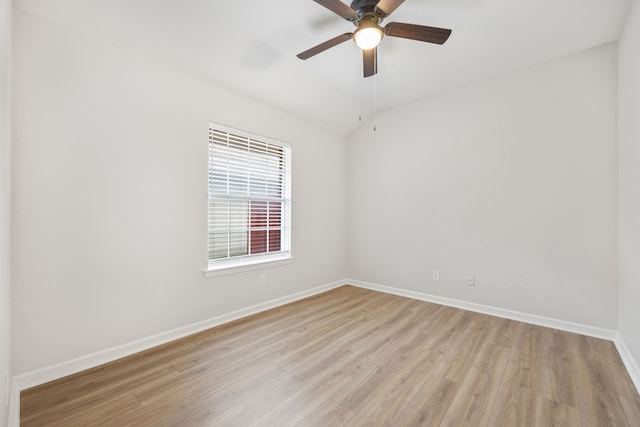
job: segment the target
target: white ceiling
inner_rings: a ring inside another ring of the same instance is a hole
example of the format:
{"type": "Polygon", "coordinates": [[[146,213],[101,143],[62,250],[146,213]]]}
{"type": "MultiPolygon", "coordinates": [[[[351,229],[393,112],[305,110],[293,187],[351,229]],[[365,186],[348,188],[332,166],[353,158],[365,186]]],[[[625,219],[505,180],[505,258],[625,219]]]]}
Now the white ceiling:
{"type": "Polygon", "coordinates": [[[633,0],[407,0],[385,22],[405,22],[453,29],[450,39],[442,46],[389,37],[383,39],[378,52],[378,76],[363,79],[361,53],[354,43],[346,42],[306,61],[298,60],[296,54],[344,32],[353,31],[353,25],[310,0],[16,0],[17,7],[59,22],[83,33],[124,46],[131,46],[237,91],[264,101],[346,136],[359,125],[358,116],[362,114],[363,120],[373,112],[374,102],[379,111],[448,89],[585,49],[617,39],[633,0]]]}

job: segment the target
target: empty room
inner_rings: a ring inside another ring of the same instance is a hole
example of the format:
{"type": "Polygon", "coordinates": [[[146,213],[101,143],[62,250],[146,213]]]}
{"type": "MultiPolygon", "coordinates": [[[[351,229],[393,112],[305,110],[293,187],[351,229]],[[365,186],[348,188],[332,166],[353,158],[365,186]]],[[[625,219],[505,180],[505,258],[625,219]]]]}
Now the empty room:
{"type": "Polygon", "coordinates": [[[555,426],[640,426],[640,11],[640,0],[245,0],[0,0],[0,426],[555,426]]]}

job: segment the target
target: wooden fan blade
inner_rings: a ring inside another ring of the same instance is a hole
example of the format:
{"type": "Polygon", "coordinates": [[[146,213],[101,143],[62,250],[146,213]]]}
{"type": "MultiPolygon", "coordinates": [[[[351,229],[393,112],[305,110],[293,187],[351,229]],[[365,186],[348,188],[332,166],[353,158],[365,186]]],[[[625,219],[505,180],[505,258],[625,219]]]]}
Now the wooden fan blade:
{"type": "Polygon", "coordinates": [[[442,44],[447,41],[452,31],[447,29],[410,24],[393,22],[385,25],[385,34],[389,36],[415,40],[438,44],[442,44]]]}
{"type": "Polygon", "coordinates": [[[322,52],[328,49],[346,41],[353,37],[353,33],[345,33],[309,49],[297,55],[298,58],[305,60],[322,52]]]}
{"type": "Polygon", "coordinates": [[[380,0],[376,6],[376,12],[383,17],[387,17],[405,1],[403,0],[380,0]]]}
{"type": "Polygon", "coordinates": [[[363,50],[364,78],[369,77],[375,75],[377,72],[377,48],[371,48],[373,49],[363,50]]]}
{"type": "Polygon", "coordinates": [[[317,3],[323,6],[338,15],[347,20],[352,21],[358,18],[359,14],[354,10],[339,0],[313,0],[317,3]]]}

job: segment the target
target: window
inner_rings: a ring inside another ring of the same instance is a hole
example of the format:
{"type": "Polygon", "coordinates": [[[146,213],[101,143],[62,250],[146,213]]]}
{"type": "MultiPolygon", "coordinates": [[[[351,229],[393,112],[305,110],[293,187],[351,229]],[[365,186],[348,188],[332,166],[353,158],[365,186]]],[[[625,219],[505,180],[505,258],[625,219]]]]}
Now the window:
{"type": "Polygon", "coordinates": [[[208,272],[235,267],[241,268],[265,262],[286,260],[290,258],[290,211],[291,151],[288,145],[212,123],[209,128],[208,201],[208,272]]]}

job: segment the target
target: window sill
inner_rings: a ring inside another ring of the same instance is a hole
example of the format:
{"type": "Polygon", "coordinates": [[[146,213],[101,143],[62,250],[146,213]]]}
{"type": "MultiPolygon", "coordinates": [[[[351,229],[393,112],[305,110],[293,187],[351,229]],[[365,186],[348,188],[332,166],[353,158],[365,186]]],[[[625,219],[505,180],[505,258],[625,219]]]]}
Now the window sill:
{"type": "Polygon", "coordinates": [[[288,256],[272,257],[261,260],[256,260],[235,262],[223,263],[222,265],[214,267],[209,266],[208,268],[203,271],[205,278],[209,278],[255,270],[274,267],[282,265],[292,264],[294,260],[294,257],[287,255],[288,256]]]}

